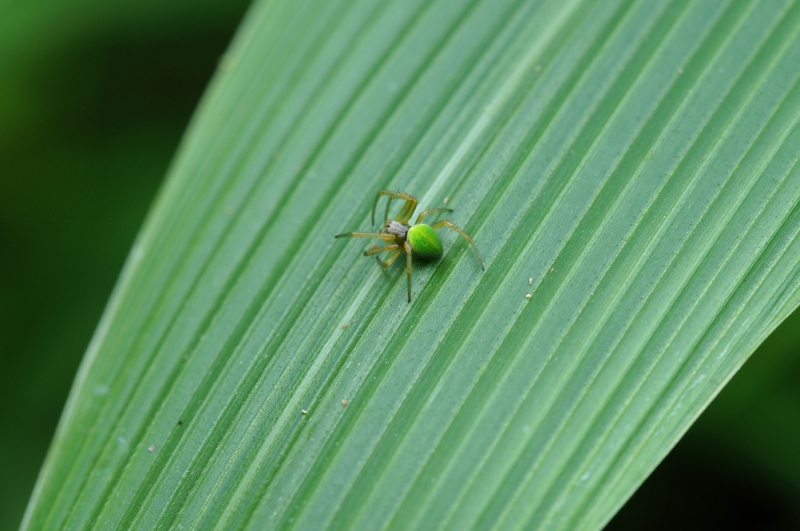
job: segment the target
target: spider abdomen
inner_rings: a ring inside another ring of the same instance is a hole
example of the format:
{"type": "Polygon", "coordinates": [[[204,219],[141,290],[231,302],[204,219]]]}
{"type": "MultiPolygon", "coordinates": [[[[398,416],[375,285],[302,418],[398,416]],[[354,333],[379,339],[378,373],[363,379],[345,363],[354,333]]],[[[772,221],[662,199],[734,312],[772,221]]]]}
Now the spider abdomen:
{"type": "Polygon", "coordinates": [[[413,250],[414,254],[425,260],[437,260],[441,258],[443,254],[443,249],[440,238],[436,232],[431,226],[424,224],[418,224],[411,227],[407,233],[406,238],[413,250]]]}

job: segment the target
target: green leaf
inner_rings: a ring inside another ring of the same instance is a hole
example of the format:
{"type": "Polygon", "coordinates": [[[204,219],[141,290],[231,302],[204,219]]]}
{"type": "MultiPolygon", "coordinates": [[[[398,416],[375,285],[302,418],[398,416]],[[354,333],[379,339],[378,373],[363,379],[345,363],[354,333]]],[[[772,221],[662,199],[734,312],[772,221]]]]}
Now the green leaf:
{"type": "Polygon", "coordinates": [[[464,528],[598,529],[613,515],[753,350],[800,303],[800,180],[797,166],[800,135],[800,3],[792,1],[384,1],[348,1],[260,2],[253,8],[209,92],[129,260],[82,366],[23,525],[26,529],[83,528],[464,528]],[[455,210],[449,218],[473,236],[488,266],[482,273],[466,241],[443,232],[445,255],[439,263],[414,265],[413,303],[407,304],[403,267],[382,270],[362,255],[367,240],[333,240],[335,233],[367,229],[375,191],[384,188],[414,193],[424,209],[447,205],[455,210]]]}

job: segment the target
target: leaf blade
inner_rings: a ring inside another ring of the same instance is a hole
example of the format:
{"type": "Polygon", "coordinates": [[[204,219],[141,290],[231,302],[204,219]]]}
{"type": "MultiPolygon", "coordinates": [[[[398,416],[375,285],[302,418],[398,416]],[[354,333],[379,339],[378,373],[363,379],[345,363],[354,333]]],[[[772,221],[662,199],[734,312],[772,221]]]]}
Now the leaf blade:
{"type": "Polygon", "coordinates": [[[55,499],[56,510],[42,515],[48,525],[93,526],[314,527],[484,526],[569,528],[602,526],[764,336],[797,304],[797,217],[796,140],[800,103],[797,72],[787,66],[798,46],[799,8],[792,2],[597,2],[566,3],[472,2],[336,4],[329,8],[335,22],[276,4],[258,5],[197,122],[123,275],[55,443],[75,459],[50,458],[39,499],[55,499]],[[423,207],[451,198],[457,222],[475,237],[489,267],[480,275],[466,244],[445,236],[445,259],[432,267],[415,267],[413,305],[406,305],[403,274],[381,273],[358,253],[361,243],[331,240],[339,227],[365,225],[374,190],[388,186],[420,191],[423,207]],[[311,23],[308,34],[274,31],[274,17],[286,17],[288,29],[311,23]],[[91,398],[97,389],[114,389],[108,405],[91,398]],[[297,51],[280,60],[280,43],[298,43],[297,51]],[[66,479],[69,488],[54,496],[52,476],[66,479]],[[263,42],[274,59],[261,65],[263,42]]]}

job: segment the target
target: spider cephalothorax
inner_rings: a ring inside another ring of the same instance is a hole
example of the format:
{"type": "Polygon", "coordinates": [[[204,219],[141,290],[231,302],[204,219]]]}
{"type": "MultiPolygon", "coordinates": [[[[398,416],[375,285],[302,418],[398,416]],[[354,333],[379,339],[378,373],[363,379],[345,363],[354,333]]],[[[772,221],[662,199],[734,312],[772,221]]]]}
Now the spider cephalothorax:
{"type": "Polygon", "coordinates": [[[416,209],[417,198],[405,193],[381,189],[377,194],[372,211],[372,221],[374,226],[375,209],[382,194],[388,197],[384,227],[379,233],[355,232],[339,234],[334,237],[367,237],[383,239],[387,244],[383,247],[375,247],[364,252],[365,256],[376,255],[383,252],[389,252],[385,261],[376,256],[379,265],[385,268],[390,266],[403,251],[407,255],[408,301],[411,302],[411,286],[412,254],[424,260],[439,260],[443,254],[443,248],[436,230],[442,227],[451,228],[467,240],[472,245],[483,271],[484,263],[472,238],[451,222],[443,220],[430,225],[421,222],[425,216],[441,212],[452,212],[452,209],[442,208],[426,210],[420,213],[414,225],[407,224],[416,209]],[[394,198],[406,200],[395,220],[388,219],[389,206],[394,198]]]}

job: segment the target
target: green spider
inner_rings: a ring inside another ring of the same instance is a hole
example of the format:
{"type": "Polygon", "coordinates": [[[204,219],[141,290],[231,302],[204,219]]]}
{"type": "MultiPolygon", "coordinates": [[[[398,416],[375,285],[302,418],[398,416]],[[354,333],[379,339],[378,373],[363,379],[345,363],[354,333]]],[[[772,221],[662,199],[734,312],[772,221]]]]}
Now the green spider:
{"type": "Polygon", "coordinates": [[[441,208],[426,210],[420,213],[414,225],[410,226],[407,223],[414,213],[418,202],[416,198],[408,194],[396,191],[380,190],[377,194],[372,211],[372,224],[374,225],[375,210],[381,196],[388,196],[386,208],[384,228],[379,233],[357,232],[338,234],[334,238],[349,237],[357,237],[378,238],[384,240],[389,245],[369,249],[363,253],[366,257],[384,252],[389,252],[387,259],[382,261],[379,256],[375,257],[381,267],[388,268],[404,250],[407,258],[408,302],[411,303],[411,288],[412,254],[429,261],[441,259],[444,251],[436,230],[442,227],[448,227],[466,239],[472,246],[479,261],[482,270],[485,270],[483,261],[472,238],[451,222],[443,220],[430,225],[422,223],[423,218],[428,215],[441,212],[453,212],[448,208],[441,208]],[[394,221],[388,218],[389,208],[393,199],[405,199],[405,203],[394,221]]]}

